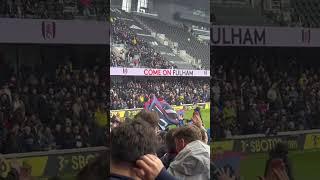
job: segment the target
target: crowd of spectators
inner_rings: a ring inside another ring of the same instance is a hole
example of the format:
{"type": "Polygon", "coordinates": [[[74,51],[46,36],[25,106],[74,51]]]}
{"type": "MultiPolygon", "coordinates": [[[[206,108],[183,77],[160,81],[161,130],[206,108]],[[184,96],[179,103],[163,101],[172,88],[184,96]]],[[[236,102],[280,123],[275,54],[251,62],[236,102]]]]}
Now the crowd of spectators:
{"type": "MultiPolygon", "coordinates": [[[[200,40],[203,39],[197,35],[205,36],[209,37],[209,33],[200,32],[195,30],[187,21],[183,21],[177,24],[173,24],[156,18],[152,18],[143,16],[139,16],[139,21],[146,27],[152,31],[158,34],[165,34],[165,36],[170,42],[174,42],[178,43],[172,47],[177,51],[184,50],[190,56],[197,61],[201,59],[201,67],[197,67],[199,68],[210,69],[210,50],[209,41],[205,40],[200,40]]],[[[203,26],[197,27],[201,29],[210,28],[207,26],[203,27],[203,26]]]]}
{"type": "Polygon", "coordinates": [[[21,18],[30,18],[39,19],[37,18],[46,19],[71,19],[77,16],[88,17],[93,16],[91,17],[96,17],[102,19],[107,17],[109,9],[109,5],[107,1],[99,0],[57,0],[59,1],[49,0],[46,1],[42,0],[0,0],[0,17],[21,18]]]}
{"type": "Polygon", "coordinates": [[[255,57],[238,57],[231,59],[224,58],[224,63],[215,63],[214,70],[214,76],[211,83],[212,101],[213,106],[211,115],[212,119],[212,132],[216,138],[221,138],[230,137],[234,135],[253,134],[259,133],[266,134],[274,134],[278,132],[298,130],[306,130],[320,127],[320,120],[319,122],[320,112],[319,106],[320,100],[320,94],[319,71],[312,66],[307,66],[293,58],[283,59],[272,58],[263,56],[257,56],[255,57]]]}
{"type": "Polygon", "coordinates": [[[55,69],[48,70],[48,66],[45,63],[32,68],[22,66],[16,74],[6,70],[11,69],[5,64],[0,62],[1,66],[0,71],[1,78],[0,97],[0,153],[16,153],[57,149],[64,149],[79,148],[105,145],[105,133],[107,129],[104,127],[98,126],[98,122],[107,117],[106,105],[107,97],[106,93],[105,67],[98,64],[95,65],[76,68],[72,67],[72,63],[61,64],[55,69]]]}
{"type": "Polygon", "coordinates": [[[111,104],[111,109],[115,110],[119,109],[123,109],[142,108],[149,99],[149,94],[155,94],[157,98],[162,98],[171,105],[177,105],[210,102],[210,94],[209,79],[198,78],[182,77],[172,77],[160,78],[153,77],[148,79],[145,77],[140,79],[131,77],[122,77],[124,78],[112,79],[110,92],[111,104]]]}
{"type": "Polygon", "coordinates": [[[208,138],[204,129],[201,123],[201,119],[199,114],[195,113],[192,119],[193,125],[187,125],[169,130],[169,132],[163,131],[159,133],[158,129],[159,117],[155,112],[150,112],[142,111],[133,118],[124,122],[111,130],[110,141],[111,152],[110,155],[110,173],[109,180],[132,179],[151,179],[166,180],[191,179],[210,180],[210,148],[207,144],[208,138]]]}
{"type": "Polygon", "coordinates": [[[176,68],[178,67],[166,59],[158,52],[153,48],[147,42],[142,39],[138,38],[136,33],[125,23],[125,21],[119,18],[112,18],[111,35],[111,40],[113,44],[122,44],[126,47],[119,53],[112,52],[110,57],[111,67],[141,67],[156,68],[167,69],[176,68]]]}

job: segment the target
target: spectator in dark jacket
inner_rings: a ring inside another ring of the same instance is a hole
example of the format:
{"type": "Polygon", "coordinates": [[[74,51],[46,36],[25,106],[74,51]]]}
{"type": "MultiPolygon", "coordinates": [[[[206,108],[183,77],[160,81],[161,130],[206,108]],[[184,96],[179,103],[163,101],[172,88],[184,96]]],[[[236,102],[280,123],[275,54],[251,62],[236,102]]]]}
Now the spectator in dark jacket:
{"type": "Polygon", "coordinates": [[[63,149],[71,149],[75,147],[75,142],[76,144],[75,138],[72,132],[71,133],[71,129],[70,127],[66,127],[65,130],[65,132],[63,138],[64,138],[63,143],[63,149]]]}
{"type": "Polygon", "coordinates": [[[19,135],[19,125],[14,125],[14,126],[10,132],[8,134],[5,141],[4,148],[4,152],[7,153],[19,153],[21,150],[21,139],[19,135]]]}
{"type": "Polygon", "coordinates": [[[162,158],[161,156],[161,160],[165,167],[167,169],[172,161],[173,161],[177,154],[176,147],[173,135],[176,129],[170,129],[166,135],[165,137],[165,141],[167,150],[167,152],[162,158]]]}
{"type": "Polygon", "coordinates": [[[22,146],[23,152],[31,152],[35,150],[36,148],[36,142],[37,144],[36,140],[37,140],[35,136],[31,131],[31,128],[28,126],[24,128],[24,134],[22,136],[22,142],[23,140],[22,146]]]}
{"type": "Polygon", "coordinates": [[[86,125],[84,125],[83,130],[81,134],[84,144],[85,147],[89,147],[91,146],[91,142],[93,142],[92,138],[93,140],[93,138],[90,130],[88,126],[86,125]]]}
{"type": "Polygon", "coordinates": [[[145,116],[138,116],[135,120],[123,123],[119,126],[115,128],[111,132],[111,154],[110,175],[109,179],[111,180],[132,179],[136,179],[142,176],[147,176],[151,174],[156,174],[152,179],[157,179],[161,180],[164,178],[167,180],[174,178],[167,173],[160,160],[155,156],[147,157],[140,158],[147,154],[155,154],[158,145],[157,138],[156,134],[150,123],[145,120],[140,118],[145,116]],[[144,166],[146,161],[150,161],[156,166],[149,168],[144,166]],[[138,165],[140,169],[137,173],[136,169],[138,165]],[[152,169],[153,173],[147,171],[152,169]]]}
{"type": "Polygon", "coordinates": [[[62,148],[64,139],[62,129],[61,131],[61,126],[60,124],[56,124],[54,133],[55,141],[56,145],[58,149],[62,148]]]}

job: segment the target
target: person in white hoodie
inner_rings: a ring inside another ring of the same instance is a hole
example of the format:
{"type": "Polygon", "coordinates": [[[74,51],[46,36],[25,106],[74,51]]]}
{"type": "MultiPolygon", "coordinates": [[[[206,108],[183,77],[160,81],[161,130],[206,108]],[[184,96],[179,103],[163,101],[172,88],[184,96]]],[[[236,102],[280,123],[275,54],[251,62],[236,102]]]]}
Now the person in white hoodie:
{"type": "Polygon", "coordinates": [[[175,159],[170,165],[168,169],[168,172],[180,180],[210,180],[210,147],[202,141],[201,130],[196,126],[192,125],[190,126],[186,126],[178,128],[174,134],[174,137],[178,154],[175,159]]]}

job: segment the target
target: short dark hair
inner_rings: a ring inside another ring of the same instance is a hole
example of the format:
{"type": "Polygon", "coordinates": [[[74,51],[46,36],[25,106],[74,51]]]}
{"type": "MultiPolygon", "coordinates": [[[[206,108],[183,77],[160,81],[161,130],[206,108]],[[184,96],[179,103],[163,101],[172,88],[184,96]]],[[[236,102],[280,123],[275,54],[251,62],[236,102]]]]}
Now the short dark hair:
{"type": "Polygon", "coordinates": [[[176,150],[176,146],[174,138],[174,136],[173,136],[176,130],[176,128],[172,128],[174,129],[170,129],[167,133],[165,137],[165,141],[166,145],[168,151],[174,151],[176,150]]]}
{"type": "Polygon", "coordinates": [[[160,120],[159,115],[155,112],[148,111],[144,110],[141,111],[137,114],[136,114],[134,118],[136,119],[140,119],[145,121],[149,123],[153,128],[155,128],[159,126],[158,124],[160,120]]]}
{"type": "Polygon", "coordinates": [[[202,140],[201,130],[196,126],[194,125],[190,125],[192,126],[185,126],[177,128],[173,135],[175,139],[176,138],[179,139],[183,139],[189,143],[198,140],[202,140]]]}
{"type": "Polygon", "coordinates": [[[156,134],[154,130],[149,123],[140,119],[136,119],[129,122],[125,122],[111,131],[111,161],[117,163],[124,162],[136,164],[134,163],[142,156],[146,154],[152,154],[156,153],[156,149],[158,148],[158,143],[156,134]]]}

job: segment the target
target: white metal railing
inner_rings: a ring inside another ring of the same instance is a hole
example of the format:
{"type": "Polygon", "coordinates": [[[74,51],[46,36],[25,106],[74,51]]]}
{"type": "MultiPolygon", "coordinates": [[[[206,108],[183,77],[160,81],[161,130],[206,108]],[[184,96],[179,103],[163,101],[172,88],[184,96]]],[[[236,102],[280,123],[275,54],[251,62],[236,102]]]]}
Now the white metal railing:
{"type": "Polygon", "coordinates": [[[278,133],[274,135],[258,134],[242,135],[238,135],[227,138],[225,138],[229,140],[234,139],[240,139],[255,138],[264,137],[281,136],[296,135],[305,134],[316,133],[320,133],[320,129],[315,129],[311,130],[305,130],[295,131],[279,132],[278,133]]]}
{"type": "Polygon", "coordinates": [[[77,153],[90,152],[103,151],[107,151],[108,149],[109,148],[102,146],[97,147],[84,148],[74,149],[56,150],[45,151],[33,152],[27,153],[23,153],[5,154],[0,154],[0,157],[5,159],[20,158],[26,157],[41,156],[55,155],[68,154],[77,153]]]}
{"type": "Polygon", "coordinates": [[[217,6],[218,4],[218,6],[227,7],[234,7],[245,6],[249,6],[251,5],[251,1],[249,0],[213,0],[211,1],[213,4],[213,6],[217,6]]]}

